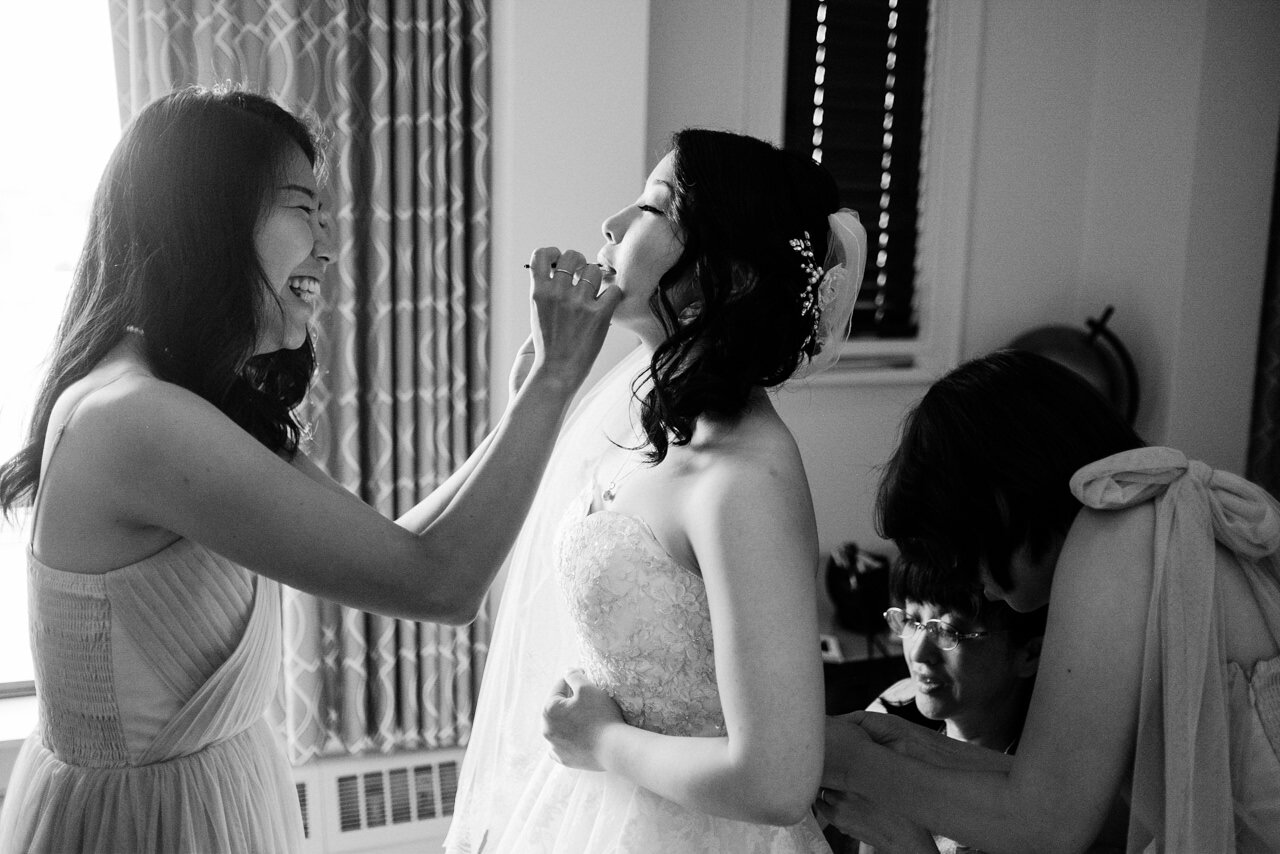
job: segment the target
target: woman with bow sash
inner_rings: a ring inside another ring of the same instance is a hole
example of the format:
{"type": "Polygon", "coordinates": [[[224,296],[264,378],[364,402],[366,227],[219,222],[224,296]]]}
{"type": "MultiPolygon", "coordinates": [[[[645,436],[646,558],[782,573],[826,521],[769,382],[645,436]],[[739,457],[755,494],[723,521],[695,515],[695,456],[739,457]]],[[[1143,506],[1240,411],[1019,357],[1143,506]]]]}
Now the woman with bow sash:
{"type": "Polygon", "coordinates": [[[1148,447],[1085,381],[1042,356],[1003,351],[962,365],[932,387],[906,420],[901,441],[885,470],[878,501],[878,523],[907,561],[931,572],[955,575],[1021,611],[1051,605],[1037,682],[1018,754],[1012,757],[974,749],[885,716],[862,713],[830,720],[819,812],[851,834],[892,850],[916,850],[927,842],[924,827],[985,851],[1082,851],[1093,841],[1117,792],[1131,801],[1127,851],[1213,852],[1280,851],[1280,505],[1259,486],[1163,447],[1148,447]]]}

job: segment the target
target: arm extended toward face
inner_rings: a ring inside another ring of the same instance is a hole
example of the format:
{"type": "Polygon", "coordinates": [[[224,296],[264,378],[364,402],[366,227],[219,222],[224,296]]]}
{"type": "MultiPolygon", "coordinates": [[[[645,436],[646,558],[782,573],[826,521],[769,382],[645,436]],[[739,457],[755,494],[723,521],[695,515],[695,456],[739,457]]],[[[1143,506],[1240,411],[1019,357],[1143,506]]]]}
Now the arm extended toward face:
{"type": "Polygon", "coordinates": [[[611,771],[686,807],[722,817],[779,825],[794,824],[807,814],[821,771],[823,700],[815,602],[816,534],[809,490],[797,457],[779,466],[739,466],[726,476],[709,478],[686,496],[687,530],[706,585],[714,636],[716,673],[727,733],[725,737],[684,737],[664,735],[625,725],[614,707],[600,715],[601,690],[571,682],[595,708],[576,720],[573,699],[553,697],[546,711],[548,736],[555,750],[587,757],[587,761],[567,763],[611,771]]]}
{"type": "Polygon", "coordinates": [[[559,250],[538,250],[531,269],[536,355],[531,371],[492,434],[442,490],[393,523],[330,481],[309,461],[286,462],[252,439],[208,402],[177,386],[144,377],[129,377],[98,394],[93,406],[83,407],[84,434],[99,437],[105,479],[121,484],[113,493],[114,512],[124,523],[159,527],[195,541],[256,572],[333,601],[395,617],[459,623],[471,620],[524,519],[568,405],[598,352],[619,293],[608,287],[597,298],[592,288],[571,286],[549,275],[559,250]]]}
{"type": "Polygon", "coordinates": [[[1052,584],[1050,613],[1034,695],[1016,757],[995,757],[991,751],[945,739],[912,738],[900,741],[882,720],[863,715],[870,732],[895,746],[878,745],[863,732],[851,732],[855,717],[833,721],[829,728],[824,785],[852,791],[939,833],[992,853],[1027,851],[1083,851],[1096,838],[1131,761],[1136,730],[1143,648],[1151,587],[1154,510],[1149,504],[1118,512],[1081,511],[1062,548],[1052,584]]]}

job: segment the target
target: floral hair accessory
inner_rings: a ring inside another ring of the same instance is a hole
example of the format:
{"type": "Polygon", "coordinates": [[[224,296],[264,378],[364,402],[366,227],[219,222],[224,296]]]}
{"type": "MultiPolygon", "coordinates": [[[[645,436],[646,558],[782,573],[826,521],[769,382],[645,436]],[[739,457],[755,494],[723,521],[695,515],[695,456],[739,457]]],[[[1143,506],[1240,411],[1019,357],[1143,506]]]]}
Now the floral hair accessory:
{"type": "Polygon", "coordinates": [[[804,231],[801,238],[794,238],[789,241],[791,248],[801,255],[800,265],[807,277],[811,286],[816,284],[822,278],[822,269],[815,263],[809,231],[804,231]]]}
{"type": "Polygon", "coordinates": [[[808,234],[789,243],[800,256],[802,268],[808,282],[801,296],[803,310],[813,321],[813,331],[806,341],[803,351],[808,357],[793,376],[794,380],[810,378],[837,363],[841,352],[840,342],[844,340],[865,270],[866,254],[866,233],[855,210],[842,209],[828,216],[827,253],[820,267],[813,256],[808,234]]]}
{"type": "Polygon", "coordinates": [[[820,284],[824,279],[824,272],[815,262],[810,235],[807,230],[802,233],[802,238],[794,238],[789,241],[790,247],[800,255],[799,265],[809,282],[800,294],[801,308],[801,315],[809,319],[812,327],[802,347],[807,352],[812,353],[819,336],[822,309],[833,298],[833,291],[823,300],[820,284]]]}

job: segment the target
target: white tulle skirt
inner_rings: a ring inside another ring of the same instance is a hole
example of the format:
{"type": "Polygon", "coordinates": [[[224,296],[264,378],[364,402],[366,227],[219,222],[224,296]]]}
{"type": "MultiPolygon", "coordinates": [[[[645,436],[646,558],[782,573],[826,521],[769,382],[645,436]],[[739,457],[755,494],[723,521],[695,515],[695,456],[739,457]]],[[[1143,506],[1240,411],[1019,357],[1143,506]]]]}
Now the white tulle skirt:
{"type": "Polygon", "coordinates": [[[567,509],[589,482],[601,456],[615,447],[613,437],[630,437],[636,428],[630,423],[632,384],[648,363],[647,352],[637,348],[587,393],[569,419],[550,461],[537,498],[512,551],[510,573],[502,597],[472,733],[463,764],[455,811],[445,849],[451,854],[493,854],[499,852],[574,854],[666,854],[831,852],[812,817],[793,827],[782,828],[724,819],[683,808],[614,775],[570,770],[552,761],[542,734],[542,709],[556,680],[571,668],[581,666],[578,638],[554,572],[554,535],[567,509]]]}
{"type": "Polygon", "coordinates": [[[44,746],[37,731],[23,745],[13,772],[0,823],[3,854],[71,854],[75,852],[164,852],[168,854],[206,854],[210,852],[295,852],[301,850],[301,815],[289,768],[266,721],[190,755],[142,766],[115,768],[90,768],[65,764],[44,746]]]}
{"type": "Polygon", "coordinates": [[[831,854],[814,817],[810,816],[794,826],[780,827],[716,817],[680,806],[613,774],[568,769],[548,756],[537,764],[499,839],[485,841],[484,854],[564,854],[568,851],[595,854],[806,854],[831,854]]]}

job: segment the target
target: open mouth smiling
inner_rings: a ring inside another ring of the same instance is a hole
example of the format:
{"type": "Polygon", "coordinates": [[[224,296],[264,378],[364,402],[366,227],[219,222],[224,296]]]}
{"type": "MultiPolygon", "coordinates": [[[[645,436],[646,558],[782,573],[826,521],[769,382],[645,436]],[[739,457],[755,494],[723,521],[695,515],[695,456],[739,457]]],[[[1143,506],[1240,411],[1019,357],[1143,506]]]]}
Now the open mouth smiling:
{"type": "Polygon", "coordinates": [[[290,278],[287,283],[290,290],[298,297],[307,303],[314,303],[320,295],[320,281],[310,276],[296,276],[290,278]]]}

